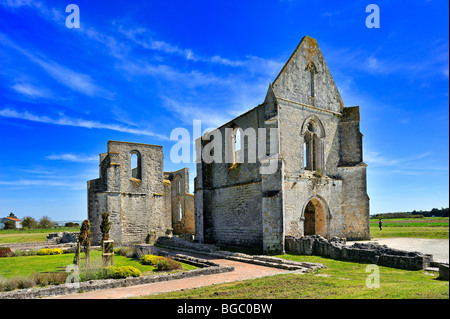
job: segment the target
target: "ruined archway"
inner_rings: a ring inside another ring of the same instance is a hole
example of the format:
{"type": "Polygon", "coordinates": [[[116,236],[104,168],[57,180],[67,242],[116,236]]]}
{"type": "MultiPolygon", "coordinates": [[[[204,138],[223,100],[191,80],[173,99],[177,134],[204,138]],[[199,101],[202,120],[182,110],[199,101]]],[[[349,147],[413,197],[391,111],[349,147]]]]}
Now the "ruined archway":
{"type": "Polygon", "coordinates": [[[327,238],[328,210],[326,205],[323,201],[316,197],[313,197],[307,204],[304,209],[303,216],[303,230],[305,236],[310,235],[320,235],[327,238]]]}

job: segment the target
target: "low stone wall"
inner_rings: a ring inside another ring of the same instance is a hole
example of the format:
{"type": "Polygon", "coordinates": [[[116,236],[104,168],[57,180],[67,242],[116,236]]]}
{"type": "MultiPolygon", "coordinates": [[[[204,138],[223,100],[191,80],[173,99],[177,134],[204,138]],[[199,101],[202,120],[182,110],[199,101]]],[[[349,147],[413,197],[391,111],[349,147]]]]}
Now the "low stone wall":
{"type": "Polygon", "coordinates": [[[47,237],[47,242],[50,243],[60,244],[67,243],[77,243],[77,237],[79,236],[79,232],[57,232],[55,233],[50,233],[47,237]]]}
{"type": "Polygon", "coordinates": [[[95,280],[73,284],[66,284],[41,288],[24,289],[7,292],[0,292],[0,299],[30,299],[63,295],[84,292],[93,291],[138,285],[173,280],[220,273],[233,271],[234,267],[220,265],[209,261],[191,257],[180,254],[176,254],[173,259],[188,263],[194,263],[208,265],[204,268],[200,268],[188,271],[161,275],[153,275],[138,277],[131,277],[123,279],[117,279],[95,280]]]}
{"type": "Polygon", "coordinates": [[[442,263],[440,264],[439,265],[439,275],[438,279],[442,280],[449,281],[449,264],[442,263]]]}
{"type": "Polygon", "coordinates": [[[316,255],[335,259],[350,260],[375,264],[388,267],[412,270],[418,270],[429,267],[433,255],[424,254],[419,252],[409,252],[390,248],[385,245],[380,245],[377,243],[356,243],[351,246],[345,246],[345,239],[334,238],[329,240],[317,235],[307,236],[298,238],[287,236],[285,240],[286,253],[291,253],[305,255],[316,255]]]}

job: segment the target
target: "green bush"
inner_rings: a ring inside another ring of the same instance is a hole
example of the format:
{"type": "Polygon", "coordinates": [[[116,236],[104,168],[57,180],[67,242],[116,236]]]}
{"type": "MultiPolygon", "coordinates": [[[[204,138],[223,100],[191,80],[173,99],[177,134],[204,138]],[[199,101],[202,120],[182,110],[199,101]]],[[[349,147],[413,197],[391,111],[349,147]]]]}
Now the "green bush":
{"type": "Polygon", "coordinates": [[[142,275],[141,271],[138,269],[134,267],[130,266],[121,266],[117,267],[113,266],[110,266],[105,268],[106,276],[106,278],[110,278],[117,279],[131,277],[138,277],[142,275]]]}
{"type": "Polygon", "coordinates": [[[62,272],[56,272],[40,273],[36,272],[31,275],[32,280],[33,279],[37,286],[39,286],[43,287],[49,285],[55,285],[64,284],[66,279],[69,274],[70,273],[62,272]]]}
{"type": "Polygon", "coordinates": [[[45,249],[40,249],[37,253],[37,255],[56,255],[63,254],[63,253],[62,249],[57,248],[49,249],[51,248],[47,248],[45,249]]]}
{"type": "Polygon", "coordinates": [[[141,263],[144,265],[151,265],[155,266],[158,260],[162,259],[166,259],[164,257],[155,255],[144,255],[141,259],[141,263]]]}
{"type": "Polygon", "coordinates": [[[17,289],[25,289],[35,287],[42,287],[50,285],[57,285],[65,283],[66,278],[68,274],[64,272],[44,273],[38,273],[36,272],[29,276],[19,276],[12,278],[0,278],[0,291],[9,291],[17,289]]]}
{"type": "Polygon", "coordinates": [[[121,248],[114,249],[115,254],[116,254],[130,258],[136,257],[135,256],[135,248],[133,247],[129,247],[123,246],[125,247],[119,247],[121,248]]]}
{"type": "Polygon", "coordinates": [[[182,267],[182,265],[178,262],[169,257],[163,258],[165,257],[162,258],[157,260],[156,264],[155,266],[158,271],[168,271],[172,270],[181,269],[182,267]]]}
{"type": "Polygon", "coordinates": [[[28,256],[32,256],[37,255],[37,254],[39,250],[34,249],[30,249],[28,250],[15,250],[12,254],[11,256],[15,257],[28,256]]]}
{"type": "Polygon", "coordinates": [[[0,247],[0,257],[8,257],[12,255],[12,252],[10,248],[8,247],[0,247]]]}

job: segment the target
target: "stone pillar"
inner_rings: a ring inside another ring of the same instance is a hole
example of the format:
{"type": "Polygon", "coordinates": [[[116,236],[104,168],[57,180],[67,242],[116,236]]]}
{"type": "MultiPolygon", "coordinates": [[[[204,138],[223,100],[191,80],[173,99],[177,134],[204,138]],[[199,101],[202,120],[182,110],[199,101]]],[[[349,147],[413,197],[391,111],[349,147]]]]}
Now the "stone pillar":
{"type": "Polygon", "coordinates": [[[263,235],[263,254],[280,254],[284,253],[284,219],[283,196],[283,179],[282,174],[283,168],[283,164],[281,160],[277,158],[261,160],[261,165],[267,165],[271,161],[277,161],[278,168],[276,172],[272,174],[262,174],[262,191],[263,195],[262,202],[262,213],[263,235]]]}

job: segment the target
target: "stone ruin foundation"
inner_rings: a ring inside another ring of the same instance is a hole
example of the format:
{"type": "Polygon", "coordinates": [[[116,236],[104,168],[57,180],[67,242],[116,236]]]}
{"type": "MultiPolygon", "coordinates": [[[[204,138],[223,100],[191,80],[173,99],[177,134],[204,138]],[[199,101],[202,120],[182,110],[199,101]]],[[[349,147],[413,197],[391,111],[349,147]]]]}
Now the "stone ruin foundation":
{"type": "Polygon", "coordinates": [[[348,260],[371,263],[382,266],[410,270],[420,270],[429,267],[433,259],[432,255],[419,252],[411,252],[390,248],[385,245],[381,245],[377,243],[356,243],[351,246],[346,246],[346,239],[335,237],[329,240],[319,235],[313,235],[311,236],[297,237],[287,236],[285,240],[287,253],[306,255],[315,255],[335,259],[348,260]]]}

